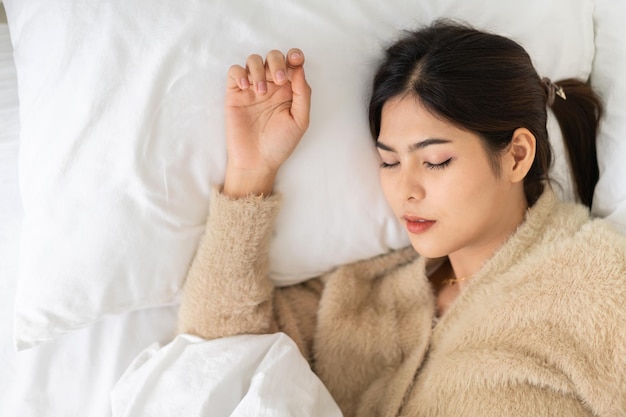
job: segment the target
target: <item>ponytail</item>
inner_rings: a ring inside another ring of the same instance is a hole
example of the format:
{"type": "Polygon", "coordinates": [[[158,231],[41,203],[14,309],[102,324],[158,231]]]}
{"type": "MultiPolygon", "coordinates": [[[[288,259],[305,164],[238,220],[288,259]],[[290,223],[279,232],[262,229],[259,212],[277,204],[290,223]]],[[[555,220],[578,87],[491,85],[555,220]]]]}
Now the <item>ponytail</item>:
{"type": "Polygon", "coordinates": [[[596,150],[596,140],[599,124],[603,111],[603,107],[601,101],[588,84],[574,79],[566,79],[555,84],[563,90],[566,99],[557,97],[553,102],[551,108],[558,122],[561,129],[566,150],[577,195],[581,202],[591,208],[595,186],[599,178],[599,171],[596,150]]]}

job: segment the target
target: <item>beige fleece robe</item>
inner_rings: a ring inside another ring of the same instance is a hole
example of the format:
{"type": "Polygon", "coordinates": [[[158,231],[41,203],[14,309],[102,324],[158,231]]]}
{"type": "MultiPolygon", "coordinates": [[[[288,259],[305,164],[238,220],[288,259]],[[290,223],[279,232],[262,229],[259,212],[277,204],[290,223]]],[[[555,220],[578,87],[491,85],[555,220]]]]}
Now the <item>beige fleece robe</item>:
{"type": "Polygon", "coordinates": [[[179,318],[179,330],[209,339],[247,333],[285,332],[294,339],[346,416],[626,416],[626,239],[601,220],[590,220],[585,207],[558,202],[549,189],[529,211],[526,220],[474,277],[434,328],[435,298],[425,273],[426,260],[409,248],[341,267],[326,275],[295,286],[275,289],[268,277],[268,249],[275,216],[281,203],[278,196],[231,199],[217,193],[213,197],[207,228],[187,277],[179,318]]]}

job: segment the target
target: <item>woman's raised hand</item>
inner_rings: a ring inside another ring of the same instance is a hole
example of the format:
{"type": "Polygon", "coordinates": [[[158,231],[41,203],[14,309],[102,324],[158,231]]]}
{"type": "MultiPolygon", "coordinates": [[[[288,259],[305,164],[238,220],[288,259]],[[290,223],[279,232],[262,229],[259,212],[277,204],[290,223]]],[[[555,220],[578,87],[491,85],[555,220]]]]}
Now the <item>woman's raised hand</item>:
{"type": "Polygon", "coordinates": [[[252,55],[248,57],[245,68],[235,64],[229,69],[225,102],[228,160],[223,192],[227,195],[237,197],[253,194],[271,194],[277,171],[294,150],[307,128],[309,123],[311,89],[305,79],[303,66],[304,62],[304,54],[298,49],[291,49],[286,57],[279,51],[274,50],[268,53],[265,60],[259,55],[252,55]]]}

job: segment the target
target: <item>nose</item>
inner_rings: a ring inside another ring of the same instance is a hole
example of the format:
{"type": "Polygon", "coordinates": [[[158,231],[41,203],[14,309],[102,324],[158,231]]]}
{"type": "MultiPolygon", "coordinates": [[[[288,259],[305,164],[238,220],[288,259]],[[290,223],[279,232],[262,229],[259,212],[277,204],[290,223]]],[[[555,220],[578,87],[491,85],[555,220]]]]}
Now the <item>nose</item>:
{"type": "Polygon", "coordinates": [[[423,185],[418,176],[415,172],[411,172],[411,170],[403,170],[400,179],[399,189],[401,190],[407,201],[412,200],[420,200],[424,199],[425,195],[425,190],[423,185]]]}

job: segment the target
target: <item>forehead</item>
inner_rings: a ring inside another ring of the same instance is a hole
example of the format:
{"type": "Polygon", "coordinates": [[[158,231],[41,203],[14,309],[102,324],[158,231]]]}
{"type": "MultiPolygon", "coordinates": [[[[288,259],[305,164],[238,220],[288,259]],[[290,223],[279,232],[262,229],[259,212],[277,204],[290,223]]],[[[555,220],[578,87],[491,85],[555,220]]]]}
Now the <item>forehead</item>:
{"type": "Polygon", "coordinates": [[[383,107],[381,117],[381,127],[378,140],[390,145],[400,141],[420,141],[430,139],[443,139],[453,142],[463,139],[479,139],[478,135],[461,128],[455,124],[436,115],[426,108],[420,100],[412,96],[402,96],[389,100],[383,107]]]}

